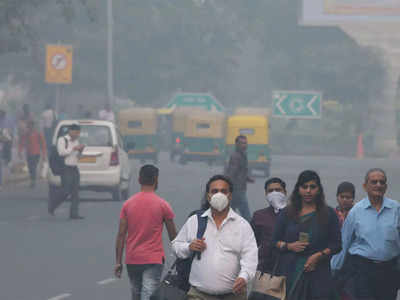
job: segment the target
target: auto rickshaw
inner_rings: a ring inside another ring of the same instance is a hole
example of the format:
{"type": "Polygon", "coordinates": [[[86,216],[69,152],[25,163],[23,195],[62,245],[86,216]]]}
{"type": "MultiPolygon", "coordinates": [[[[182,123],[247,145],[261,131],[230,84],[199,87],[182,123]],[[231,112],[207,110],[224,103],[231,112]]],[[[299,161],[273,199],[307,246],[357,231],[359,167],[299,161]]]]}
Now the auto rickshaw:
{"type": "Polygon", "coordinates": [[[119,114],[118,119],[120,131],[126,145],[128,145],[128,154],[130,158],[139,159],[143,163],[147,160],[152,160],[154,163],[158,163],[159,145],[159,138],[157,133],[158,125],[157,111],[152,108],[136,108],[136,107],[120,111],[119,114]]]}
{"type": "Polygon", "coordinates": [[[209,112],[206,111],[202,112],[197,112],[185,115],[185,124],[183,140],[183,151],[180,158],[180,163],[184,164],[190,161],[202,161],[206,162],[210,165],[217,163],[223,163],[225,150],[225,142],[224,142],[226,122],[226,117],[224,113],[218,112],[209,112]]]}
{"type": "Polygon", "coordinates": [[[170,161],[174,161],[175,157],[178,156],[180,157],[183,151],[183,144],[182,142],[184,134],[185,124],[185,118],[187,114],[195,112],[207,112],[206,110],[201,108],[195,107],[176,107],[172,113],[172,131],[171,138],[170,157],[170,161]]]}
{"type": "Polygon", "coordinates": [[[246,114],[242,115],[234,115],[228,118],[227,124],[226,147],[226,154],[225,158],[227,163],[230,155],[235,149],[235,140],[237,136],[242,135],[246,136],[248,141],[248,147],[247,152],[249,171],[255,170],[259,170],[263,171],[265,176],[269,178],[270,172],[271,159],[269,141],[269,119],[264,115],[255,115],[246,114]]]}

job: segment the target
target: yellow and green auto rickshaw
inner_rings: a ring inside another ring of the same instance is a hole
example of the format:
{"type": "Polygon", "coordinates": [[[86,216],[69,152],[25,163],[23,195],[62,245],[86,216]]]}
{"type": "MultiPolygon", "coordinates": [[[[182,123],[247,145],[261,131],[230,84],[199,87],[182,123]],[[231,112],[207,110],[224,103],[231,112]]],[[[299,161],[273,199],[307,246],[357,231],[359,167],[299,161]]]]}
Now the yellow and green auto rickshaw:
{"type": "Polygon", "coordinates": [[[203,161],[211,165],[215,163],[223,163],[225,152],[225,137],[226,117],[224,113],[218,112],[209,112],[206,111],[202,112],[197,112],[185,115],[185,125],[183,139],[183,151],[180,158],[180,163],[184,164],[190,161],[203,161]]]}
{"type": "Polygon", "coordinates": [[[159,145],[159,137],[157,132],[158,124],[157,111],[152,108],[140,108],[136,107],[123,110],[119,112],[118,120],[120,131],[126,145],[128,145],[128,154],[130,158],[138,159],[143,163],[147,160],[151,160],[155,163],[158,163],[159,145]]]}
{"type": "Polygon", "coordinates": [[[227,124],[226,147],[226,151],[225,160],[228,161],[230,155],[235,149],[235,140],[237,136],[242,135],[246,136],[248,141],[248,147],[247,152],[249,167],[249,171],[255,170],[259,170],[263,171],[265,176],[269,178],[270,172],[271,159],[269,141],[269,119],[264,115],[255,115],[246,114],[242,115],[234,115],[228,118],[227,124]]]}
{"type": "Polygon", "coordinates": [[[206,110],[202,108],[194,107],[176,107],[172,113],[172,128],[171,139],[170,156],[170,160],[173,162],[176,156],[180,157],[183,151],[183,142],[182,144],[184,134],[185,124],[185,119],[186,115],[191,113],[198,112],[206,112],[206,110]]]}

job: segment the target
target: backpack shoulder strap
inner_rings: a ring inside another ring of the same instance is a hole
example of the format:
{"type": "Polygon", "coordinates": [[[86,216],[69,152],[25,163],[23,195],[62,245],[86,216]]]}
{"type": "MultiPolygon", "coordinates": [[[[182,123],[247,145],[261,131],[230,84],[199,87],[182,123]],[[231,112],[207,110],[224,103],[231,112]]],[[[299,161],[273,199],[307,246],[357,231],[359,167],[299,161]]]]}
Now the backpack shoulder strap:
{"type": "Polygon", "coordinates": [[[68,148],[68,140],[64,135],[65,144],[65,148],[68,148]]]}
{"type": "Polygon", "coordinates": [[[204,211],[200,211],[196,213],[197,217],[198,224],[197,233],[197,239],[201,239],[203,236],[206,230],[207,225],[208,217],[204,217],[202,216],[203,212],[204,211]]]}

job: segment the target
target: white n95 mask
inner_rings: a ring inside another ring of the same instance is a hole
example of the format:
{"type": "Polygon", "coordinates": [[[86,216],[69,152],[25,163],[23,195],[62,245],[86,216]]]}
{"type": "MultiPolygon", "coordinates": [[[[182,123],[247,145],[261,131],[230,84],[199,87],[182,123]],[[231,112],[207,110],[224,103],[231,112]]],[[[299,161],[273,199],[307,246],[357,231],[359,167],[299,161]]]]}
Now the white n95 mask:
{"type": "Polygon", "coordinates": [[[287,206],[287,199],[286,195],[280,192],[274,191],[275,192],[268,193],[266,196],[266,198],[269,204],[274,208],[274,212],[277,213],[281,210],[287,206]]]}
{"type": "Polygon", "coordinates": [[[210,202],[211,207],[215,209],[220,212],[224,210],[228,205],[229,201],[228,197],[224,194],[220,192],[218,192],[211,197],[210,202]]]}

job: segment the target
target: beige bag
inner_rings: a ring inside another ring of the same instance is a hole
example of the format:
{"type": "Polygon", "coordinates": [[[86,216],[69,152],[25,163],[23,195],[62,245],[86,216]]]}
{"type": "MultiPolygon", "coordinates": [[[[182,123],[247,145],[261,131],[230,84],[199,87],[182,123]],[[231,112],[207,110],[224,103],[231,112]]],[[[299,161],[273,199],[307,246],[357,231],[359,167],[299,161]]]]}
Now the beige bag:
{"type": "MultiPolygon", "coordinates": [[[[271,274],[258,271],[257,270],[254,282],[252,294],[257,294],[258,299],[275,299],[286,300],[286,276],[278,276],[271,274]]],[[[251,296],[255,296],[257,295],[253,295],[251,296]]]]}

